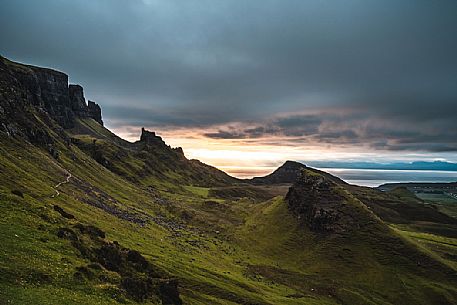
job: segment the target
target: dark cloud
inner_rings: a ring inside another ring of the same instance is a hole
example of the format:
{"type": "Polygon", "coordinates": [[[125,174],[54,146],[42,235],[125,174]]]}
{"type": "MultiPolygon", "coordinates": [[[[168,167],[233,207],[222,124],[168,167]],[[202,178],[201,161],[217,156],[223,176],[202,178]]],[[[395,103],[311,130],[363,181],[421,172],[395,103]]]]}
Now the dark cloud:
{"type": "Polygon", "coordinates": [[[210,132],[203,134],[209,138],[226,139],[236,139],[259,138],[272,136],[295,137],[306,136],[315,134],[319,132],[319,127],[321,123],[321,119],[317,116],[313,115],[293,115],[289,116],[284,116],[269,120],[261,125],[245,127],[241,123],[239,127],[230,125],[225,127],[225,130],[220,129],[216,132],[210,132]]]}
{"type": "Polygon", "coordinates": [[[246,134],[244,133],[238,133],[231,131],[218,130],[217,132],[213,132],[205,133],[204,135],[209,138],[220,139],[241,139],[246,138],[246,134]]]}
{"type": "Polygon", "coordinates": [[[301,136],[314,134],[318,132],[321,121],[320,117],[312,115],[292,115],[292,116],[280,118],[273,122],[273,126],[277,126],[282,132],[286,136],[301,136]]]}
{"type": "Polygon", "coordinates": [[[274,136],[337,145],[362,144],[375,149],[456,151],[457,91],[457,1],[397,0],[375,1],[368,0],[324,1],[279,0],[237,1],[190,0],[186,1],[164,0],[35,1],[3,0],[0,5],[0,53],[15,60],[57,68],[68,73],[72,81],[83,84],[87,96],[102,104],[106,123],[111,127],[140,126],[207,128],[212,126],[215,131],[206,131],[206,136],[216,138],[260,139],[274,136]],[[215,126],[231,126],[235,122],[240,123],[233,128],[215,126]]]}
{"type": "Polygon", "coordinates": [[[361,149],[368,148],[379,150],[402,151],[402,150],[440,152],[448,152],[457,151],[457,128],[440,129],[448,126],[447,120],[435,121],[422,121],[420,125],[413,117],[408,120],[388,117],[363,115],[358,112],[349,112],[345,114],[334,115],[335,111],[317,113],[313,115],[293,115],[276,119],[271,119],[254,127],[246,127],[241,124],[236,126],[231,125],[214,132],[209,132],[204,134],[207,138],[226,139],[236,139],[240,140],[255,139],[259,142],[270,145],[288,145],[300,147],[306,144],[316,144],[337,146],[355,146],[361,149]]]}

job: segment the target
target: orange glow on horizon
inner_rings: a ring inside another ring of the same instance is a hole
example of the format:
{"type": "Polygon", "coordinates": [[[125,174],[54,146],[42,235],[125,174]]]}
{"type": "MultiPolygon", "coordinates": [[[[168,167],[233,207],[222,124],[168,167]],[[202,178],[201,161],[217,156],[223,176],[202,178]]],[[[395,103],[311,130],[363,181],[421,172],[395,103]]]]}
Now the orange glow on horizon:
{"type": "MultiPolygon", "coordinates": [[[[217,139],[209,138],[202,135],[208,130],[190,129],[182,130],[167,130],[158,133],[166,143],[173,147],[182,147],[187,158],[192,159],[197,159],[205,163],[216,167],[236,177],[243,178],[250,178],[256,176],[262,176],[270,173],[287,160],[301,161],[310,160],[358,160],[362,157],[366,159],[379,156],[380,152],[361,151],[364,147],[332,147],[328,145],[324,146],[320,143],[310,144],[304,144],[299,142],[294,146],[290,139],[281,146],[281,139],[276,137],[255,139],[217,139]],[[272,141],[280,144],[272,145],[272,141]]],[[[139,139],[140,128],[135,127],[125,127],[112,130],[123,138],[133,142],[139,139]]],[[[155,128],[146,128],[152,130],[155,128]]]]}

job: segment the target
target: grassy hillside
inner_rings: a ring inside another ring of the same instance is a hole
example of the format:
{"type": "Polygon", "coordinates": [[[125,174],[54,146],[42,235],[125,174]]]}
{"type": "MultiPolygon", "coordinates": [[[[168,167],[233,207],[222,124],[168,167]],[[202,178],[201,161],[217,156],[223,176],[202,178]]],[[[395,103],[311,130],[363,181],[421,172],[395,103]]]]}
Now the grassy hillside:
{"type": "Polygon", "coordinates": [[[63,304],[133,302],[118,285],[119,275],[106,270],[96,271],[96,275],[81,278],[76,275],[81,268],[91,264],[66,240],[57,237],[59,228],[72,228],[76,223],[91,224],[106,232],[106,241],[117,241],[123,246],[140,252],[161,272],[171,278],[177,278],[183,302],[191,304],[246,304],[338,304],[397,303],[400,299],[409,304],[452,303],[456,296],[454,280],[440,264],[421,268],[406,258],[415,251],[414,245],[406,243],[384,226],[373,228],[346,236],[322,236],[307,229],[289,211],[286,203],[280,196],[259,204],[247,198],[231,200],[210,197],[206,190],[189,186],[190,192],[184,195],[161,191],[151,193],[112,173],[74,146],[69,149],[62,149],[61,158],[58,162],[46,153],[29,144],[8,140],[1,143],[1,176],[3,182],[1,186],[2,233],[2,300],[11,300],[17,303],[54,304],[58,301],[63,304]],[[53,209],[55,204],[76,217],[68,220],[53,209]],[[60,195],[53,198],[56,193],[53,186],[66,179],[68,170],[73,176],[58,188],[60,195]],[[10,193],[14,190],[20,191],[25,198],[10,193]]]}
{"type": "Polygon", "coordinates": [[[169,189],[175,186],[175,191],[183,191],[178,185],[213,186],[230,185],[240,181],[215,168],[202,163],[196,160],[188,160],[180,148],[172,148],[164,143],[162,139],[149,131],[143,130],[142,138],[145,134],[151,141],[141,140],[134,143],[130,143],[121,139],[91,119],[78,119],[75,128],[69,130],[73,143],[99,163],[113,172],[132,182],[146,186],[160,187],[164,189],[169,189]]]}
{"type": "Polygon", "coordinates": [[[90,118],[77,118],[72,129],[62,129],[49,113],[32,105],[30,89],[24,88],[11,69],[2,64],[0,104],[4,110],[0,123],[10,126],[0,130],[0,259],[0,304],[181,304],[257,304],[455,304],[457,300],[456,258],[455,219],[427,206],[421,200],[402,190],[391,193],[351,186],[325,173],[307,168],[299,173],[330,187],[323,192],[313,193],[296,185],[298,194],[313,201],[299,201],[300,206],[311,204],[319,211],[330,206],[339,215],[333,220],[345,230],[318,231],[284,198],[286,186],[282,185],[254,185],[243,183],[212,167],[185,159],[181,151],[171,148],[151,134],[136,143],[124,142],[90,118]]]}

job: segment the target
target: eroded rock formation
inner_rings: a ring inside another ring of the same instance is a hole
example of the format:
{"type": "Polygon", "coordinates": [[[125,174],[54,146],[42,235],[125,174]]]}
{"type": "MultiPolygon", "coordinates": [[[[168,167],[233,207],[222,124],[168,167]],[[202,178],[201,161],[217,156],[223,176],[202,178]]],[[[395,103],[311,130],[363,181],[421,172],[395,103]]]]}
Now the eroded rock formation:
{"type": "Polygon", "coordinates": [[[290,188],[286,196],[288,203],[289,210],[291,211],[313,231],[322,232],[343,232],[351,226],[352,220],[352,216],[347,211],[345,200],[346,199],[337,189],[337,184],[330,180],[322,176],[306,170],[303,170],[294,184],[290,188]]]}
{"type": "Polygon", "coordinates": [[[143,127],[141,131],[140,142],[142,142],[148,144],[153,144],[151,145],[158,144],[164,144],[164,142],[161,137],[156,135],[155,132],[149,131],[144,128],[143,127]]]}

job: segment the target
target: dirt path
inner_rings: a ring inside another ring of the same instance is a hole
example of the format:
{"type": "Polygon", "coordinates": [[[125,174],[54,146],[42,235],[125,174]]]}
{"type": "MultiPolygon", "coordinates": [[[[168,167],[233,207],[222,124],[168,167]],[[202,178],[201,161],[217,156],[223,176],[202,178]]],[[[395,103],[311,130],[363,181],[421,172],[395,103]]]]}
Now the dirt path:
{"type": "Polygon", "coordinates": [[[54,198],[60,195],[60,192],[58,190],[59,187],[63,184],[69,183],[69,181],[72,176],[73,175],[69,172],[67,171],[66,170],[67,174],[66,180],[63,181],[58,183],[54,188],[56,193],[51,196],[51,198],[54,198]]]}

